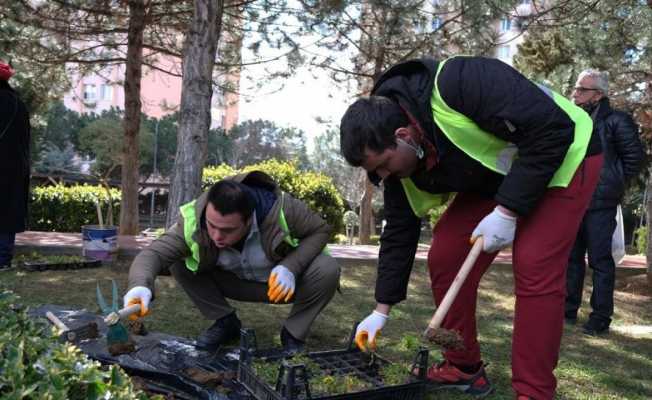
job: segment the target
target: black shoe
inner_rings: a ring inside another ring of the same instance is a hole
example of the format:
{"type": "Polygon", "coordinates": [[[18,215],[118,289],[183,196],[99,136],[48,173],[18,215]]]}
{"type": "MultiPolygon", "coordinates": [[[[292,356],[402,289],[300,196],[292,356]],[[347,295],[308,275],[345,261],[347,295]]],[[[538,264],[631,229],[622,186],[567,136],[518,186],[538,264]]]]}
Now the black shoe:
{"type": "Polygon", "coordinates": [[[285,327],[283,327],[280,334],[280,337],[284,353],[291,355],[303,352],[305,351],[305,342],[300,340],[293,337],[285,327]]]}
{"type": "Polygon", "coordinates": [[[9,269],[11,266],[11,264],[1,264],[0,266],[0,270],[2,270],[9,269]]]}
{"type": "Polygon", "coordinates": [[[241,323],[235,313],[235,312],[217,320],[196,339],[196,347],[203,350],[213,351],[218,349],[222,345],[238,339],[240,336],[241,323]]]}
{"type": "Polygon", "coordinates": [[[583,333],[591,336],[595,336],[602,335],[608,333],[609,329],[609,322],[601,321],[593,319],[589,319],[583,326],[583,333]]]}

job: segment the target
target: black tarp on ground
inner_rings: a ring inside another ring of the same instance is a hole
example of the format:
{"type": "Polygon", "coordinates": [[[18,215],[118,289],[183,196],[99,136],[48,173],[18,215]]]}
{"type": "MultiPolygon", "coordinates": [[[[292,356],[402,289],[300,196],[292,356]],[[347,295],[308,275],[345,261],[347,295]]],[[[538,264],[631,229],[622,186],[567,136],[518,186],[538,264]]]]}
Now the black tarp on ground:
{"type": "Polygon", "coordinates": [[[150,393],[173,394],[175,399],[236,400],[249,400],[253,399],[239,383],[229,379],[215,389],[201,385],[189,378],[184,371],[192,366],[209,372],[228,371],[236,372],[239,349],[228,349],[214,354],[197,350],[191,340],[157,332],[151,332],[144,336],[131,335],[136,345],[136,352],[115,356],[108,353],[106,341],[107,328],[101,317],[88,311],[53,305],[44,305],[29,311],[33,317],[42,318],[48,324],[45,314],[48,310],[58,317],[71,329],[93,322],[97,323],[100,333],[100,338],[83,340],[78,345],[86,355],[104,364],[119,364],[129,375],[141,377],[150,393]]]}

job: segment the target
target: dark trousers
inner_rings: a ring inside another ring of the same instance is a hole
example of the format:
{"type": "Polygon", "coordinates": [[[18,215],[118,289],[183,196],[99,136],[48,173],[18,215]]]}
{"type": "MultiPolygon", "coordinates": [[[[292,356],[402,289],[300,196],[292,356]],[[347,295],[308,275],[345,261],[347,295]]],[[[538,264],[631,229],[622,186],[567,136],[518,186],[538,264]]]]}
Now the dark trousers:
{"type": "Polygon", "coordinates": [[[14,252],[15,233],[0,233],[0,266],[9,265],[12,260],[14,252]]]}
{"type": "MultiPolygon", "coordinates": [[[[582,164],[567,188],[549,188],[531,214],[518,218],[513,249],[514,289],[516,297],[512,344],[512,386],[517,393],[537,399],[554,399],[556,380],[553,372],[557,364],[562,334],[567,262],[579,225],[588,205],[598,180],[602,162],[602,155],[587,158],[582,164]]],[[[469,239],[474,228],[497,205],[493,199],[467,193],[459,193],[433,230],[433,237],[428,259],[432,289],[436,304],[440,303],[455,277],[470,249],[469,239]]],[[[460,332],[464,341],[464,351],[445,351],[444,358],[457,365],[474,365],[482,361],[476,326],[476,306],[478,286],[481,278],[497,254],[483,252],[470,272],[442,323],[443,328],[460,332]]]]}
{"type": "MultiPolygon", "coordinates": [[[[170,271],[199,310],[206,318],[217,320],[236,311],[229,303],[226,298],[247,302],[270,303],[267,294],[268,286],[267,282],[258,282],[243,280],[230,272],[223,271],[217,268],[195,274],[189,271],[182,262],[171,266],[170,271]]],[[[297,277],[295,295],[287,302],[293,304],[289,315],[283,325],[292,336],[300,340],[305,340],[314,320],[333,297],[339,284],[340,269],[336,260],[329,255],[319,254],[306,269],[301,276],[297,277]]]]}
{"type": "Polygon", "coordinates": [[[568,261],[567,278],[567,294],[565,306],[565,313],[567,318],[575,318],[582,301],[582,295],[586,268],[585,256],[588,252],[588,263],[593,272],[592,278],[593,286],[590,302],[592,310],[590,319],[609,325],[614,308],[613,301],[615,278],[615,264],[612,254],[612,239],[616,224],[617,207],[601,209],[588,210],[584,216],[568,261]]]}

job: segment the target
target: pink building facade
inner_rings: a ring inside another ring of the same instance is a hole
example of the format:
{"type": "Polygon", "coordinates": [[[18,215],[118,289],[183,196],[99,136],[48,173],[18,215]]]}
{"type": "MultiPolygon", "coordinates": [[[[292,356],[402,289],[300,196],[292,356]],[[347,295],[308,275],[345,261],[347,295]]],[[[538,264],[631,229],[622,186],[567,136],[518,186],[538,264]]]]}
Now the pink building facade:
{"type": "MultiPolygon", "coordinates": [[[[124,109],[124,90],[123,86],[125,65],[116,65],[107,67],[96,73],[81,76],[75,72],[71,72],[71,79],[74,87],[64,95],[64,104],[69,109],[81,113],[94,113],[98,114],[113,107],[124,109]]],[[[170,72],[179,76],[170,75],[161,71],[143,67],[143,75],[141,83],[141,100],[143,113],[153,118],[160,118],[179,110],[182,84],[181,73],[181,60],[167,56],[158,56],[157,68],[170,72]]],[[[230,87],[235,88],[234,92],[222,92],[214,87],[211,110],[211,128],[221,127],[227,131],[238,123],[239,98],[237,91],[239,84],[239,74],[233,74],[226,77],[230,87]]]]}

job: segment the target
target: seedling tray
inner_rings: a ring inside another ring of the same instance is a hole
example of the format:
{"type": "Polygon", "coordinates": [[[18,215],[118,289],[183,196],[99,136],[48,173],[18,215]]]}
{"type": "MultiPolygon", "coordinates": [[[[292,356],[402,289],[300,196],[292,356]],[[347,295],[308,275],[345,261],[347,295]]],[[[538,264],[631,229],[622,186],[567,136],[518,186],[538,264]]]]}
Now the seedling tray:
{"type": "MultiPolygon", "coordinates": [[[[346,349],[305,353],[297,358],[302,359],[309,359],[313,369],[318,367],[320,377],[329,376],[335,379],[352,379],[362,384],[346,393],[334,394],[316,390],[310,382],[312,374],[301,361],[297,362],[282,355],[266,355],[255,350],[255,337],[251,340],[253,332],[243,329],[238,370],[238,381],[258,400],[406,400],[421,400],[426,392],[425,373],[418,377],[410,375],[406,369],[404,383],[391,385],[384,382],[380,372],[391,363],[378,355],[371,356],[358,350],[352,343],[353,336],[346,349]],[[279,364],[276,385],[272,385],[262,377],[257,375],[253,363],[262,361],[279,364]]],[[[414,366],[418,366],[420,371],[425,371],[428,360],[428,350],[420,349],[415,357],[414,366]]]]}
{"type": "Polygon", "coordinates": [[[85,259],[80,261],[68,262],[58,262],[36,261],[26,261],[22,263],[24,269],[30,272],[36,272],[50,270],[73,270],[100,267],[102,264],[100,260],[90,259],[85,259]]]}

